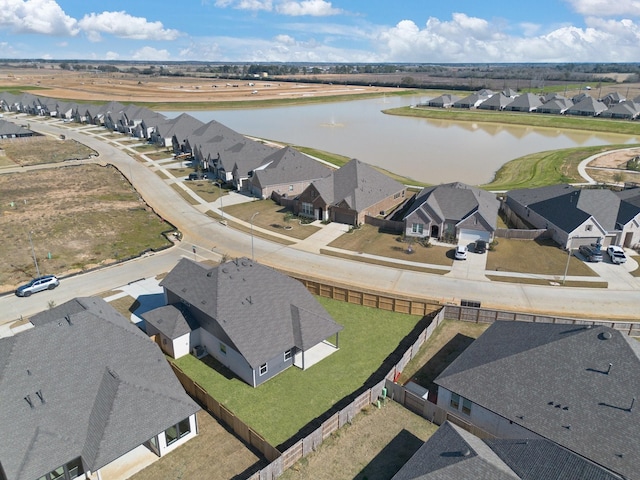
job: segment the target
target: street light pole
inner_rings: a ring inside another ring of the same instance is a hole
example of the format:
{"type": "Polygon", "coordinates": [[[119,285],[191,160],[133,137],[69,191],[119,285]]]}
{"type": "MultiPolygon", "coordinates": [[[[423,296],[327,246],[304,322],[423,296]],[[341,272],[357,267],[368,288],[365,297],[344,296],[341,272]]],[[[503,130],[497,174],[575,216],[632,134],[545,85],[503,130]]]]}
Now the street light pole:
{"type": "Polygon", "coordinates": [[[40,277],[40,273],[34,248],[31,235],[32,232],[30,230],[28,234],[31,248],[32,254],[34,261],[37,273],[37,277],[40,277]]]}
{"type": "Polygon", "coordinates": [[[568,250],[568,257],[564,273],[562,284],[563,286],[565,283],[568,271],[569,265],[570,260],[572,256],[572,249],[571,246],[568,250]]]}
{"type": "Polygon", "coordinates": [[[254,218],[261,212],[256,212],[251,216],[250,220],[251,236],[251,256],[252,262],[254,259],[254,248],[253,229],[253,222],[254,218]]]}
{"type": "Polygon", "coordinates": [[[219,188],[220,203],[220,207],[222,220],[224,220],[223,203],[222,195],[221,182],[218,182],[217,184],[219,188]]]}

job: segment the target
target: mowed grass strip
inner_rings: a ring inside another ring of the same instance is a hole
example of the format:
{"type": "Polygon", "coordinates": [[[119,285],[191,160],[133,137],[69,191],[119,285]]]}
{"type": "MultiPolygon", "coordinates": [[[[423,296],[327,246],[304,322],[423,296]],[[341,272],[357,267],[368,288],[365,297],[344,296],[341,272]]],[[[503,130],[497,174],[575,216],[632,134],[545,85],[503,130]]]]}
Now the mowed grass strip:
{"type": "Polygon", "coordinates": [[[339,334],[339,350],[319,363],[304,371],[293,366],[255,389],[234,377],[229,378],[191,355],[180,358],[174,362],[215,398],[273,445],[277,446],[292,437],[306,424],[328,410],[337,402],[362,386],[372,373],[380,367],[385,359],[414,327],[421,318],[331,300],[324,298],[317,299],[344,329],[339,334]]]}
{"type": "Polygon", "coordinates": [[[351,251],[396,259],[435,265],[451,266],[453,262],[452,250],[454,246],[449,247],[432,245],[425,247],[415,242],[411,244],[411,253],[409,253],[409,243],[399,241],[400,235],[382,232],[376,227],[365,224],[360,227],[344,234],[329,244],[329,246],[351,251]]]}

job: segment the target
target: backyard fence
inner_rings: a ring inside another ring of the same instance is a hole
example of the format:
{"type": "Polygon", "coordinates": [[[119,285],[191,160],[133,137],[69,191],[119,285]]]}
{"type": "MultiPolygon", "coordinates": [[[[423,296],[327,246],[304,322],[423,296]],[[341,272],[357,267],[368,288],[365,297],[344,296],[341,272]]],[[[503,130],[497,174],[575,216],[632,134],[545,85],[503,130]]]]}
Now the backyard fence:
{"type": "Polygon", "coordinates": [[[403,233],[405,227],[404,222],[399,221],[387,220],[382,218],[366,215],[364,219],[366,221],[363,223],[377,227],[383,231],[392,233],[399,234],[403,233]]]}
{"type": "Polygon", "coordinates": [[[514,239],[531,240],[551,238],[551,232],[547,229],[504,229],[500,228],[495,230],[494,235],[495,237],[500,238],[514,239]]]}
{"type": "Polygon", "coordinates": [[[312,293],[347,302],[406,313],[415,312],[420,315],[426,315],[440,309],[425,328],[417,334],[413,342],[402,355],[396,364],[391,367],[382,380],[356,396],[348,405],[336,412],[327,412],[328,417],[308,434],[281,452],[271,445],[224,406],[211,397],[205,390],[192,380],[178,367],[172,364],[173,369],[186,391],[214,416],[226,425],[247,444],[257,449],[271,463],[251,475],[247,480],[275,480],[298,461],[316,450],[333,433],[352,421],[367,406],[389,400],[396,401],[415,413],[440,426],[446,419],[481,438],[490,438],[492,435],[424,398],[417,395],[396,382],[410,360],[416,356],[422,346],[444,320],[455,320],[477,323],[492,323],[499,320],[580,325],[601,325],[610,327],[629,335],[640,336],[640,324],[629,322],[602,321],[578,319],[451,305],[443,306],[432,302],[413,300],[329,285],[306,279],[299,278],[312,293]]]}

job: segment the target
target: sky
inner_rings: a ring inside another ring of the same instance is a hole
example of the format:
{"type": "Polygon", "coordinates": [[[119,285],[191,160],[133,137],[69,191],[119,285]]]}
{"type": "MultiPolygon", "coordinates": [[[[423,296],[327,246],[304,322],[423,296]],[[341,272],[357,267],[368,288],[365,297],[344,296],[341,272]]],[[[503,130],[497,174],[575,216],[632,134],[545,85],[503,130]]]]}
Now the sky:
{"type": "Polygon", "coordinates": [[[9,59],[179,61],[234,62],[433,63],[558,62],[640,62],[640,0],[539,0],[535,2],[495,0],[175,0],[134,1],[112,0],[106,2],[91,0],[0,0],[0,58],[9,59]]]}

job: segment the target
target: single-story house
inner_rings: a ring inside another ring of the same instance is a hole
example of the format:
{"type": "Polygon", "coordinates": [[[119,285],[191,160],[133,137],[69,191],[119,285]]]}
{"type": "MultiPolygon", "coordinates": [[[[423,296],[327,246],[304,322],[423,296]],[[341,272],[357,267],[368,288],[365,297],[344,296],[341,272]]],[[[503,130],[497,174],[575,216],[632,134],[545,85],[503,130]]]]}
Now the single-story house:
{"type": "Polygon", "coordinates": [[[505,439],[481,438],[446,420],[438,429],[414,454],[392,478],[392,480],[449,480],[472,479],[510,480],[622,480],[619,476],[546,439],[505,439]]]}
{"type": "Polygon", "coordinates": [[[500,203],[494,194],[459,182],[425,188],[416,195],[403,218],[405,225],[405,235],[409,237],[421,237],[448,238],[462,244],[467,244],[477,240],[492,241],[497,223],[497,219],[500,203]]]}
{"type": "Polygon", "coordinates": [[[252,195],[264,199],[269,198],[273,192],[285,197],[294,197],[298,195],[314,181],[330,175],[333,169],[291,147],[288,146],[278,150],[264,159],[259,167],[250,172],[250,190],[252,195]]]}
{"type": "Polygon", "coordinates": [[[504,110],[510,111],[529,112],[536,111],[542,104],[542,102],[538,96],[531,93],[525,93],[517,97],[510,103],[505,106],[504,110]]]}
{"type": "Polygon", "coordinates": [[[356,159],[352,159],[340,168],[334,171],[328,176],[313,182],[299,195],[294,204],[294,212],[300,215],[324,221],[331,221],[355,226],[363,224],[367,215],[372,216],[386,215],[405,200],[406,190],[405,186],[370,166],[356,159]]]}
{"type": "Polygon", "coordinates": [[[479,91],[471,94],[453,103],[453,108],[477,108],[480,104],[488,99],[495,94],[493,91],[487,89],[483,89],[479,91]]]}
{"type": "Polygon", "coordinates": [[[433,107],[445,108],[449,108],[453,106],[457,102],[462,98],[458,96],[453,94],[444,94],[429,100],[426,102],[426,106],[433,107]]]}
{"type": "Polygon", "coordinates": [[[489,110],[502,110],[514,100],[510,97],[506,96],[502,91],[493,95],[485,101],[481,103],[477,106],[478,109],[489,110]]]}
{"type": "Polygon", "coordinates": [[[162,281],[166,305],[142,314],[147,333],[159,336],[161,348],[175,359],[193,352],[199,357],[208,353],[228,368],[249,385],[256,387],[291,366],[306,369],[337,350],[339,333],[342,329],[301,283],[277,271],[246,258],[238,259],[211,267],[183,258],[162,281]],[[335,345],[326,340],[335,335],[335,345]]]}
{"type": "Polygon", "coordinates": [[[507,192],[505,203],[509,211],[513,213],[535,228],[548,229],[552,239],[564,248],[576,248],[583,244],[600,243],[604,246],[613,245],[634,246],[640,243],[640,206],[638,202],[640,195],[640,187],[619,192],[606,189],[579,188],[565,184],[538,188],[514,190],[507,192]]]}
{"type": "Polygon", "coordinates": [[[549,99],[544,101],[544,103],[535,110],[537,113],[554,114],[562,114],[573,105],[573,102],[569,99],[558,95],[549,99]]]}
{"type": "Polygon", "coordinates": [[[0,444],[0,478],[9,480],[60,479],[87,478],[112,462],[143,445],[160,457],[197,435],[196,413],[201,409],[185,392],[157,345],[100,297],[74,299],[31,318],[35,327],[10,337],[0,338],[0,434],[4,439],[0,444]]]}
{"type": "Polygon", "coordinates": [[[499,439],[545,439],[624,478],[637,480],[640,476],[637,466],[640,459],[640,432],[637,427],[640,421],[640,407],[636,405],[640,388],[640,349],[636,340],[608,326],[498,321],[493,324],[442,372],[434,381],[438,387],[437,404],[446,411],[454,423],[472,425],[499,439]]]}
{"type": "Polygon", "coordinates": [[[568,109],[564,112],[569,115],[588,116],[598,116],[607,109],[607,105],[587,95],[585,95],[581,100],[577,102],[574,99],[574,105],[568,109]]]}
{"type": "MultiPolygon", "coordinates": [[[[186,113],[183,113],[172,119],[166,119],[157,122],[152,131],[149,138],[150,142],[160,147],[173,147],[175,138],[175,144],[179,145],[183,143],[189,134],[204,124],[203,122],[186,113]]],[[[173,153],[180,153],[179,151],[173,153]]]]}
{"type": "Polygon", "coordinates": [[[620,93],[616,92],[613,92],[608,94],[599,100],[610,108],[613,106],[626,100],[620,93]]]}
{"type": "Polygon", "coordinates": [[[28,137],[36,136],[40,134],[38,134],[28,129],[9,121],[3,120],[0,119],[0,139],[6,139],[28,137]]]}
{"type": "Polygon", "coordinates": [[[604,111],[599,115],[602,117],[608,118],[623,119],[628,119],[632,120],[637,118],[640,114],[640,103],[637,103],[631,100],[626,100],[619,103],[614,104],[610,105],[608,109],[604,111]]]}

